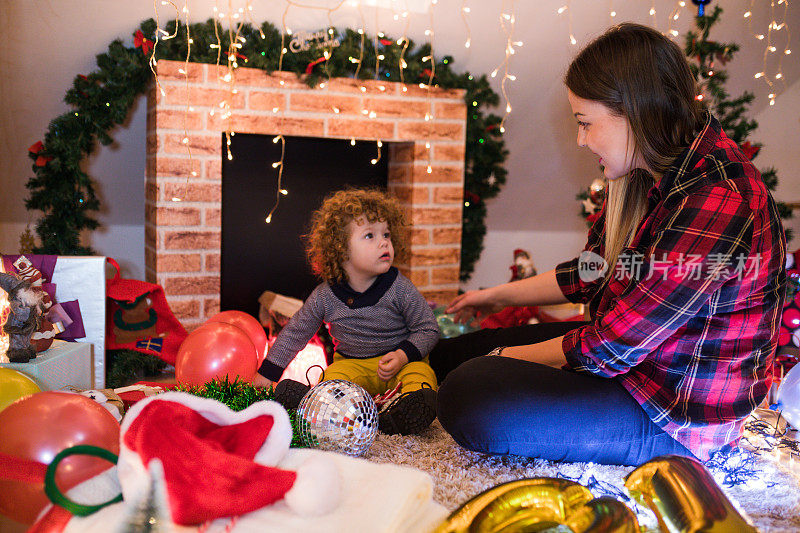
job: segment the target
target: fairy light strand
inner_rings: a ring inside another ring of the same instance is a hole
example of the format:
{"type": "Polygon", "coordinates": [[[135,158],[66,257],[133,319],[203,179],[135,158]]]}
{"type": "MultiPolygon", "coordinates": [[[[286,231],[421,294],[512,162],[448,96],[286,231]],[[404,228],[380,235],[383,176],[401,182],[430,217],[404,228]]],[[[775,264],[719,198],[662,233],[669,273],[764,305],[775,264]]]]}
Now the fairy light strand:
{"type": "Polygon", "coordinates": [[[515,46],[522,46],[522,42],[514,42],[515,16],[515,0],[511,0],[510,8],[510,13],[505,12],[505,1],[503,4],[503,12],[500,17],[500,21],[501,27],[506,37],[505,57],[498,67],[493,70],[491,74],[492,78],[496,77],[501,68],[503,69],[503,76],[501,82],[501,91],[506,105],[504,115],[501,121],[499,129],[500,133],[505,133],[504,125],[512,109],[507,92],[506,83],[517,78],[513,75],[509,74],[509,68],[511,56],[515,54],[515,46]]]}
{"type": "MultiPolygon", "coordinates": [[[[182,143],[185,144],[189,161],[189,172],[186,177],[183,192],[181,196],[172,198],[172,202],[179,202],[187,196],[190,177],[196,177],[197,173],[194,169],[194,160],[188,134],[188,115],[193,109],[191,105],[189,76],[188,74],[191,51],[191,46],[193,43],[191,36],[189,22],[189,13],[188,0],[185,0],[183,9],[182,10],[185,17],[184,21],[186,28],[187,48],[186,55],[182,72],[184,76],[186,104],[183,120],[183,135],[182,143]]],[[[176,35],[178,30],[178,20],[176,17],[176,35]]]]}
{"type": "Polygon", "coordinates": [[[680,16],[683,9],[686,5],[686,3],[684,0],[680,0],[676,2],[676,7],[670,12],[668,20],[668,25],[666,35],[671,38],[675,38],[679,36],[680,33],[677,29],[673,28],[673,24],[676,23],[680,16]]]}
{"type": "Polygon", "coordinates": [[[609,21],[613,23],[617,14],[617,13],[614,8],[614,4],[613,0],[609,0],[609,21]]]}
{"type": "Polygon", "coordinates": [[[567,13],[568,25],[569,36],[570,44],[574,46],[577,44],[577,40],[574,35],[573,30],[573,21],[571,5],[571,0],[567,0],[567,3],[561,7],[557,10],[557,14],[560,15],[567,13]]]}
{"type": "Polygon", "coordinates": [[[657,13],[656,8],[655,0],[651,0],[651,7],[649,11],[649,15],[651,16],[653,20],[652,19],[653,28],[658,29],[657,13]]]}
{"type": "Polygon", "coordinates": [[[471,33],[470,26],[468,20],[467,14],[469,14],[471,10],[466,4],[468,0],[462,0],[461,11],[461,16],[466,30],[467,38],[464,44],[465,48],[469,49],[471,45],[471,33]]]}
{"type": "Polygon", "coordinates": [[[431,64],[427,85],[420,84],[420,86],[426,88],[427,100],[427,107],[425,115],[425,119],[428,123],[428,140],[426,141],[427,157],[428,163],[426,169],[427,174],[432,174],[432,154],[431,141],[433,134],[433,109],[432,94],[431,94],[436,65],[434,53],[435,32],[434,29],[434,7],[438,2],[438,0],[431,0],[429,7],[429,20],[430,28],[425,32],[430,38],[430,55],[422,58],[423,63],[428,59],[431,64]]]}

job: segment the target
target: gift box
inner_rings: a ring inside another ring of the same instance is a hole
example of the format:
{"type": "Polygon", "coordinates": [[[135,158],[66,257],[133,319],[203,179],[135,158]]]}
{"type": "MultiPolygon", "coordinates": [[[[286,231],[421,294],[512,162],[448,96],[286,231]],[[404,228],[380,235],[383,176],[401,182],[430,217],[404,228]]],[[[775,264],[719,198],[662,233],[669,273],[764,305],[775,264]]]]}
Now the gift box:
{"type": "MultiPolygon", "coordinates": [[[[92,366],[90,374],[92,378],[86,388],[98,389],[105,387],[105,325],[106,309],[105,286],[105,270],[106,258],[101,256],[38,256],[33,254],[24,256],[47,276],[46,282],[41,286],[46,290],[52,292],[54,303],[63,304],[66,310],[79,319],[67,333],[72,333],[71,340],[88,345],[92,366]]],[[[4,271],[17,273],[11,266],[19,256],[1,256],[6,267],[4,271]]],[[[43,351],[37,358],[42,357],[43,351]]]]}
{"type": "Polygon", "coordinates": [[[78,389],[91,389],[93,381],[92,347],[91,343],[80,343],[55,340],[48,350],[39,353],[37,357],[26,363],[4,363],[0,366],[15,369],[34,379],[43,390],[57,390],[66,387],[72,387],[78,389]]]}

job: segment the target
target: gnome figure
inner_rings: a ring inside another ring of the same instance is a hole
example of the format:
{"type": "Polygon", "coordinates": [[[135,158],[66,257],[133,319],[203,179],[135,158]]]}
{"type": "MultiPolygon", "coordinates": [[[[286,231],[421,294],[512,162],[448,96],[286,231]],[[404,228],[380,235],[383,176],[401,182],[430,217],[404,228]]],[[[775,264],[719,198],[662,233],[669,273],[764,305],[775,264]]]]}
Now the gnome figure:
{"type": "Polygon", "coordinates": [[[42,310],[42,300],[40,295],[32,289],[31,284],[11,274],[0,272],[0,287],[8,293],[10,308],[10,313],[6,322],[2,327],[5,332],[9,337],[10,346],[7,352],[7,356],[10,362],[28,362],[36,356],[36,351],[31,342],[31,336],[37,330],[42,310]]]}

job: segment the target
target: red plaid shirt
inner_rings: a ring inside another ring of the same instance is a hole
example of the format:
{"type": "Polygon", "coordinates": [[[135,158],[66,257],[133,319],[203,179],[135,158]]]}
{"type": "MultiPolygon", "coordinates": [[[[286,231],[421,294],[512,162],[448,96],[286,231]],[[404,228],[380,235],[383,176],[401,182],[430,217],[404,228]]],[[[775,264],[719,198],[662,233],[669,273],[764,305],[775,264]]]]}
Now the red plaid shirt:
{"type": "Polygon", "coordinates": [[[555,269],[558,282],[568,301],[590,304],[592,322],[565,335],[562,346],[571,369],[618,379],[656,424],[704,461],[712,451],[739,438],[744,420],[765,397],[770,383],[785,287],[785,238],[776,206],[757,170],[722,130],[718,121],[709,115],[701,132],[650,192],[648,210],[630,246],[624,249],[615,269],[603,279],[592,279],[590,253],[604,256],[604,211],[590,230],[588,243],[581,257],[561,264],[555,269]]]}

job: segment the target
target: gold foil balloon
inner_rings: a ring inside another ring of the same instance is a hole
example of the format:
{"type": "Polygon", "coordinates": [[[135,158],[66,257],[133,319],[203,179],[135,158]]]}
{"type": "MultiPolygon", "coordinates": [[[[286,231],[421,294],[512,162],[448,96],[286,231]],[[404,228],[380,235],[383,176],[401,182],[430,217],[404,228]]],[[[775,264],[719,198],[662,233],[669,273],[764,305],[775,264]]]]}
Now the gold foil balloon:
{"type": "Polygon", "coordinates": [[[638,531],[638,524],[634,515],[621,503],[611,498],[595,498],[587,488],[575,482],[558,478],[533,478],[508,482],[489,489],[472,498],[456,510],[437,528],[436,533],[488,533],[541,531],[562,525],[571,525],[576,533],[593,532],[616,532],[625,533],[638,531]],[[612,500],[619,505],[612,504],[607,500],[612,500]]]}
{"type": "Polygon", "coordinates": [[[672,455],[658,457],[639,466],[626,477],[625,485],[631,495],[642,504],[647,506],[656,514],[662,531],[676,532],[758,532],[748,520],[742,516],[724,494],[706,468],[696,459],[672,455]]]}
{"type": "Polygon", "coordinates": [[[579,509],[572,515],[568,517],[565,523],[574,533],[639,533],[640,529],[635,514],[622,502],[612,497],[605,496],[593,499],[579,509]]]}

